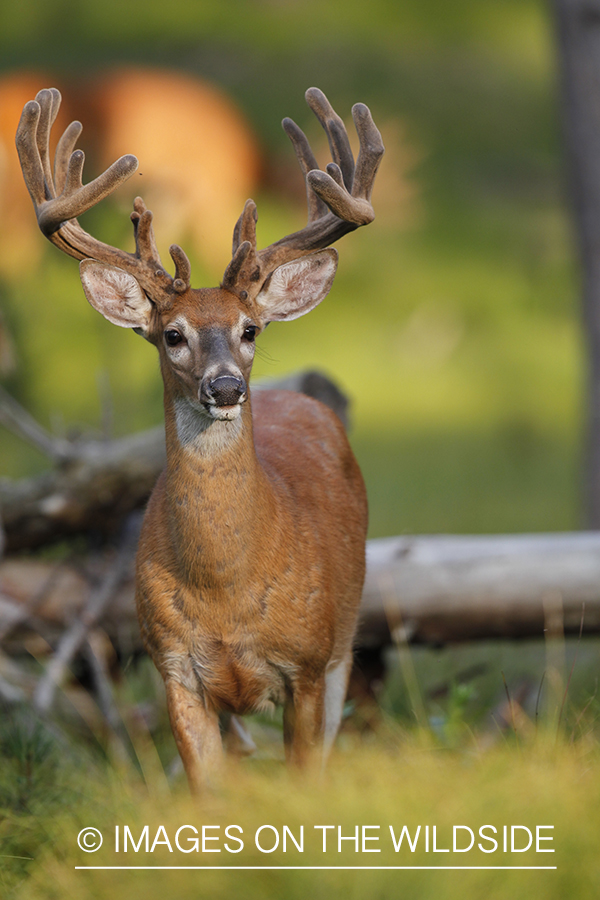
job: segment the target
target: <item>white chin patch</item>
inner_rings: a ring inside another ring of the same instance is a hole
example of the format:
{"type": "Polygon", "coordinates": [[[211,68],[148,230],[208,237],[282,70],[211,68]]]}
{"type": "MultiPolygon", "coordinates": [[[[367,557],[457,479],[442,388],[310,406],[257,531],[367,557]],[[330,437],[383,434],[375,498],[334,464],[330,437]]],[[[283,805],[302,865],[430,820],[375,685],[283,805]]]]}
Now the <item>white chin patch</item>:
{"type": "Polygon", "coordinates": [[[216,406],[208,406],[208,412],[212,418],[223,421],[230,421],[235,419],[240,415],[241,409],[241,404],[237,404],[233,406],[218,407],[216,406]]]}

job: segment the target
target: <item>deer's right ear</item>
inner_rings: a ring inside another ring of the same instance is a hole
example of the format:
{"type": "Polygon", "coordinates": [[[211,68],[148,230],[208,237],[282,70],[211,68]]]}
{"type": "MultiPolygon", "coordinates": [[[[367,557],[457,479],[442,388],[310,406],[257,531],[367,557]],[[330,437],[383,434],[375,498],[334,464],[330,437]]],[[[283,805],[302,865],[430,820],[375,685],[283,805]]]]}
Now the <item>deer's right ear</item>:
{"type": "Polygon", "coordinates": [[[80,276],[86,297],[90,304],[110,322],[121,327],[132,328],[145,337],[148,333],[153,306],[135,278],[124,270],[92,259],[83,259],[80,264],[80,276]]]}

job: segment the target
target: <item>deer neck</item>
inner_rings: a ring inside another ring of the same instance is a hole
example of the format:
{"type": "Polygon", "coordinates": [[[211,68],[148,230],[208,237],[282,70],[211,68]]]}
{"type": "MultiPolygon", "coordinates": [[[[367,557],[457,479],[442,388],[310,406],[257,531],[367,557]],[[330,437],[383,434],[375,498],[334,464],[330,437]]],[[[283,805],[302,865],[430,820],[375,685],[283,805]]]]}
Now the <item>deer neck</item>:
{"type": "Polygon", "coordinates": [[[275,500],[272,487],[255,453],[250,398],[242,406],[240,415],[232,421],[211,420],[185,398],[165,397],[166,444],[167,448],[166,493],[169,527],[177,554],[178,564],[190,583],[215,587],[220,584],[230,590],[232,581],[247,577],[240,560],[256,561],[261,549],[255,545],[271,530],[275,500]]]}

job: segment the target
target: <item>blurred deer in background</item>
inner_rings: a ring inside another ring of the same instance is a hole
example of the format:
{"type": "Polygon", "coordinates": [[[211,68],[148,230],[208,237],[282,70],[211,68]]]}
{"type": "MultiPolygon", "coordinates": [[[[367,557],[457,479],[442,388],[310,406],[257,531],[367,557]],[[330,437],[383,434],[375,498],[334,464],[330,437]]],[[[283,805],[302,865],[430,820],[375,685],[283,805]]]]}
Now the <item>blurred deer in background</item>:
{"type": "Polygon", "coordinates": [[[157,255],[151,213],[137,197],[132,216],[137,251],[131,254],[98,241],[82,229],[76,218],[110,193],[138,168],[135,156],[123,156],[90,184],[82,185],[83,153],[74,149],[82,127],[74,121],[59,140],[52,174],[48,139],[61,102],[56,89],[42,91],[24,107],[16,138],[21,164],[42,232],[64,252],[80,260],[80,275],[89,303],[117,326],[131,328],[157,347],[164,382],[167,464],[149,501],[137,554],[137,605],[144,642],[164,680],[171,724],[191,787],[198,791],[221,765],[220,712],[246,713],[283,705],[286,758],[303,765],[319,746],[325,758],[339,727],[352,658],[354,632],[364,576],[367,508],[364,484],[341,423],[328,408],[305,396],[285,391],[261,391],[252,402],[248,385],[257,335],[272,321],[287,321],[308,313],[327,296],[337,268],[337,252],[328,245],[375,217],[369,198],[384,146],[367,107],[357,103],[352,111],[361,146],[355,166],[345,128],[322,92],[312,87],[305,96],[326,132],[334,161],[321,172],[303,132],[289,118],[283,121],[305,175],[309,210],[308,225],[261,250],[256,249],[256,205],[249,199],[234,229],[233,253],[219,288],[192,289],[189,260],[177,244],[169,248],[176,274],[168,274],[157,255]]]}

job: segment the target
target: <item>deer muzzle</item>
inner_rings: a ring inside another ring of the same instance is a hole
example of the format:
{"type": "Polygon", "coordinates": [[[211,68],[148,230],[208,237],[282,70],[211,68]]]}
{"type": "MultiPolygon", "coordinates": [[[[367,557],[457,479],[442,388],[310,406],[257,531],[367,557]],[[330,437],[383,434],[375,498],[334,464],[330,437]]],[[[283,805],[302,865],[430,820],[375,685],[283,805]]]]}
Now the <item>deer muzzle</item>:
{"type": "Polygon", "coordinates": [[[213,416],[219,410],[237,406],[245,401],[247,396],[247,386],[244,378],[225,373],[210,380],[205,379],[202,383],[200,393],[200,400],[213,416]]]}

